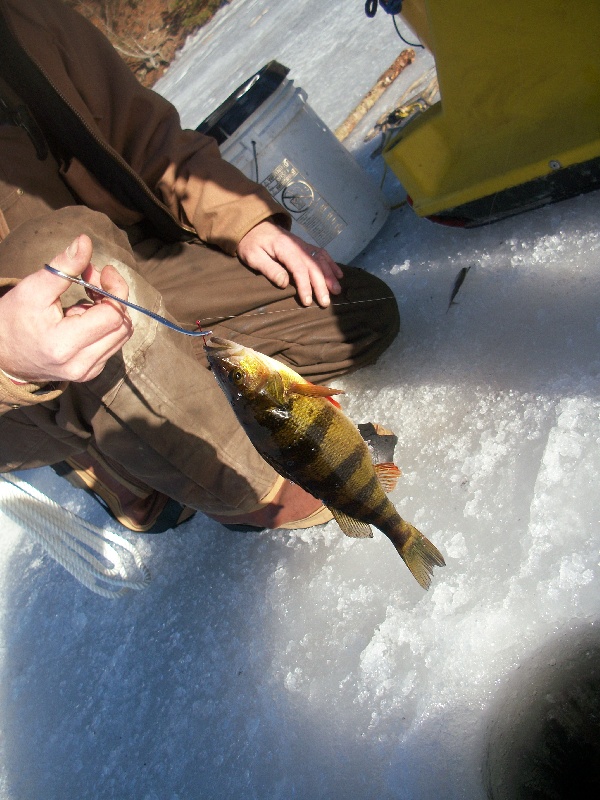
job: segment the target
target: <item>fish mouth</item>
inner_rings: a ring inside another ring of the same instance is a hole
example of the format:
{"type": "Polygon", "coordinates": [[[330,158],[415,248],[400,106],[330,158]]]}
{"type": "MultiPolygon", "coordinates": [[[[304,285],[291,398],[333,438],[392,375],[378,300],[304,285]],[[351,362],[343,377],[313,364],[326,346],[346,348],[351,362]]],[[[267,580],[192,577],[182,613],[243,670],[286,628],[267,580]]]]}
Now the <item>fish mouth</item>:
{"type": "Polygon", "coordinates": [[[241,345],[233,341],[216,336],[209,336],[205,341],[204,346],[207,359],[210,367],[220,382],[224,381],[230,368],[238,366],[245,352],[245,348],[241,345]]]}
{"type": "Polygon", "coordinates": [[[204,340],[204,345],[209,354],[219,355],[223,355],[226,353],[230,355],[234,355],[239,353],[243,350],[243,346],[236,343],[236,342],[212,335],[204,340]]]}

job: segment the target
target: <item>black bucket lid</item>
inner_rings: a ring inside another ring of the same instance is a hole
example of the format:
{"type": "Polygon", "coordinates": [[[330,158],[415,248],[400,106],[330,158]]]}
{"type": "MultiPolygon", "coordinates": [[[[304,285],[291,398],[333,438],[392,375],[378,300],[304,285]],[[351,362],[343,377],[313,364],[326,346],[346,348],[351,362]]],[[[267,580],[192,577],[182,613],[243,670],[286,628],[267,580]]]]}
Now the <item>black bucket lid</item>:
{"type": "Polygon", "coordinates": [[[196,128],[198,132],[214,137],[220,145],[239,128],[263,102],[269,98],[282,83],[289,72],[288,68],[273,60],[268,63],[243,84],[234,92],[196,128]]]}

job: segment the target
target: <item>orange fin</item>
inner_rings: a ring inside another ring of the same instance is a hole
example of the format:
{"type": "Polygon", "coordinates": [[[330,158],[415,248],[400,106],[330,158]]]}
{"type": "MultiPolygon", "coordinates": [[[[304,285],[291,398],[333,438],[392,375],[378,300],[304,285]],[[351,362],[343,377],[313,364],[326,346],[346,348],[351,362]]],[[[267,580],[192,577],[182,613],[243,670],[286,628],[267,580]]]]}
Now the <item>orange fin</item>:
{"type": "Polygon", "coordinates": [[[373,465],[380,483],[386,493],[393,491],[399,478],[402,474],[401,470],[393,463],[382,463],[373,465]]]}
{"type": "Polygon", "coordinates": [[[306,396],[317,397],[330,397],[333,395],[345,394],[343,390],[318,385],[308,382],[296,382],[289,385],[289,391],[306,396]]]}
{"type": "Polygon", "coordinates": [[[343,512],[336,509],[329,508],[339,526],[345,535],[354,538],[372,538],[373,534],[369,525],[349,516],[343,512]]]}
{"type": "Polygon", "coordinates": [[[333,405],[337,408],[341,410],[341,406],[339,402],[332,397],[330,396],[326,397],[326,399],[333,405]]]}
{"type": "Polygon", "coordinates": [[[336,389],[329,387],[321,386],[308,382],[301,382],[294,383],[289,386],[289,391],[306,396],[315,397],[324,397],[336,407],[341,409],[341,406],[337,400],[333,399],[332,395],[344,394],[343,390],[336,389]]]}

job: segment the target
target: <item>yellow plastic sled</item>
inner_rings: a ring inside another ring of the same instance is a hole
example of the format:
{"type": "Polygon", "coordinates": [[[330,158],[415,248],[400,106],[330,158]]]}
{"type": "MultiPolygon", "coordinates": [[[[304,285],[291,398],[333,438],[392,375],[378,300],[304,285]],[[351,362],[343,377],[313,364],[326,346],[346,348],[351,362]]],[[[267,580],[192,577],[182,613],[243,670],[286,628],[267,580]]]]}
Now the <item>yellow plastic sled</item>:
{"type": "Polygon", "coordinates": [[[416,214],[449,224],[479,225],[600,187],[600,0],[404,0],[403,16],[435,55],[441,101],[411,121],[388,144],[383,158],[405,187],[416,214]]]}

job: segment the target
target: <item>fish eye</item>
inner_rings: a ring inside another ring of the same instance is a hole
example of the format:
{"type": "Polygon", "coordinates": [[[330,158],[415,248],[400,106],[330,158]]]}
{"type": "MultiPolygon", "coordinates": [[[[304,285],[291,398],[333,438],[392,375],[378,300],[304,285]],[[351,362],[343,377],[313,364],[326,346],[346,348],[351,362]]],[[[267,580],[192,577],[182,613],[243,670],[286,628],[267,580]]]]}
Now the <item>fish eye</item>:
{"type": "Polygon", "coordinates": [[[243,371],[238,368],[230,371],[229,377],[232,383],[236,384],[240,384],[243,380],[243,371]]]}

